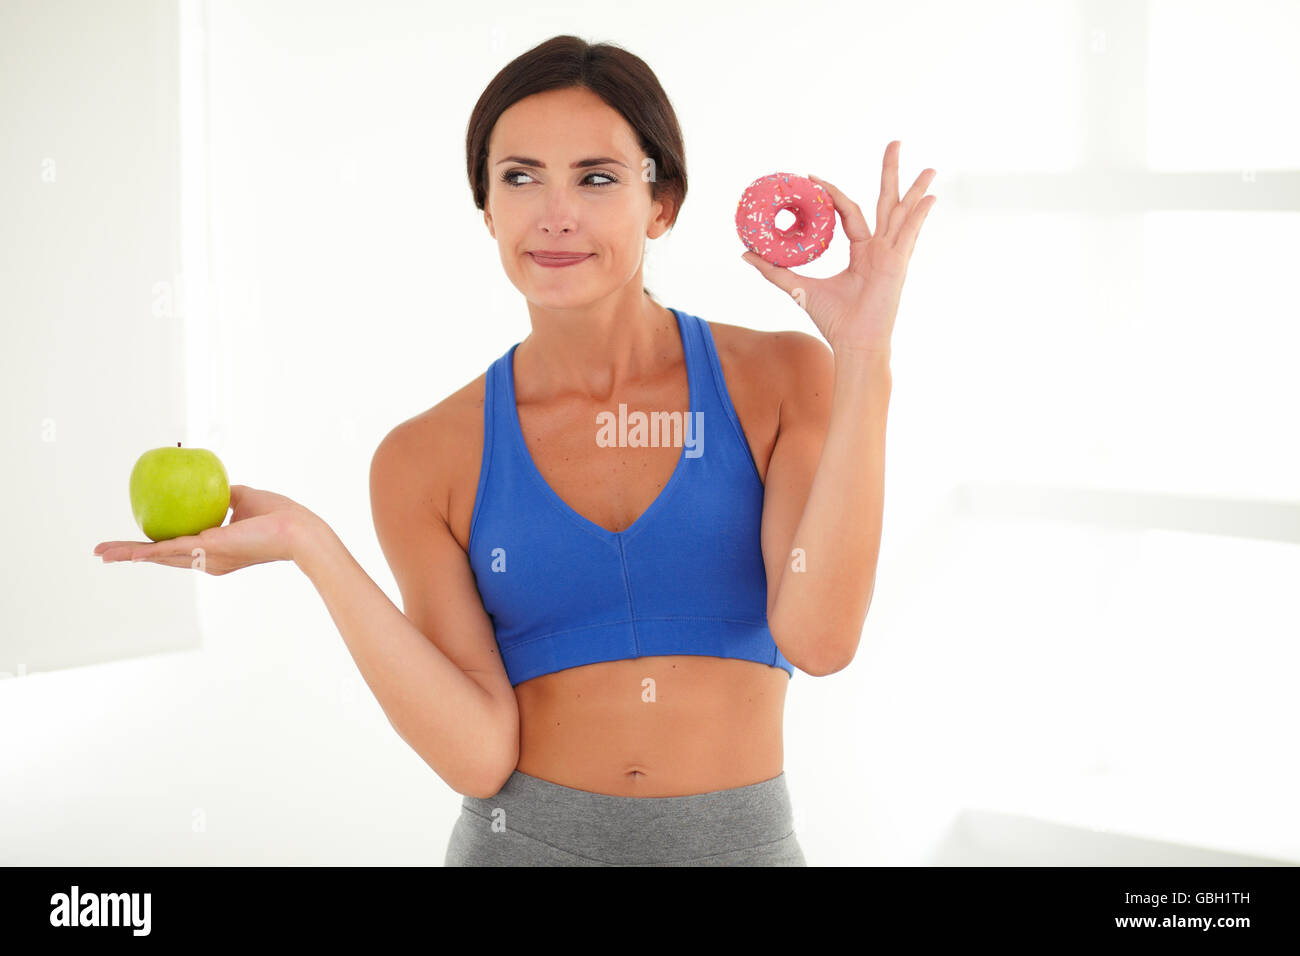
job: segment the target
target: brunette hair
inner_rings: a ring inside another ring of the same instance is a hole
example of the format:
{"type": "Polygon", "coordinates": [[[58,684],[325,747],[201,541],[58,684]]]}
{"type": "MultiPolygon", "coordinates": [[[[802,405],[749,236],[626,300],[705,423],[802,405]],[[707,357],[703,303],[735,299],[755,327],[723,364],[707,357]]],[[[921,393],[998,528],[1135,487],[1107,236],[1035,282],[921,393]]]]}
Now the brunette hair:
{"type": "MultiPolygon", "coordinates": [[[[577,87],[590,90],[622,115],[635,132],[641,149],[652,160],[651,199],[664,199],[674,203],[670,231],[685,199],[687,183],[683,138],[674,109],[653,71],[642,59],[613,43],[591,44],[573,35],[556,35],[513,59],[489,82],[474,107],[467,126],[466,139],[467,171],[476,209],[484,210],[488,189],[486,165],[489,138],[499,116],[514,103],[531,95],[551,90],[577,87]]],[[[643,293],[655,297],[643,287],[643,293]]]]}

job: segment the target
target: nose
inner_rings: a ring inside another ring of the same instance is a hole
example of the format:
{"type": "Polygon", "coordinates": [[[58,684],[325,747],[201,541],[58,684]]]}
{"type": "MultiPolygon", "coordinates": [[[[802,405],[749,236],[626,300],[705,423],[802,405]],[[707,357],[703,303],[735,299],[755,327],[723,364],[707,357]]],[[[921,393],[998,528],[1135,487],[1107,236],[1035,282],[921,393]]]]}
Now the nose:
{"type": "Polygon", "coordinates": [[[571,210],[572,204],[572,198],[566,194],[564,190],[555,190],[545,202],[539,225],[542,230],[549,235],[567,235],[576,230],[577,223],[571,210]]]}

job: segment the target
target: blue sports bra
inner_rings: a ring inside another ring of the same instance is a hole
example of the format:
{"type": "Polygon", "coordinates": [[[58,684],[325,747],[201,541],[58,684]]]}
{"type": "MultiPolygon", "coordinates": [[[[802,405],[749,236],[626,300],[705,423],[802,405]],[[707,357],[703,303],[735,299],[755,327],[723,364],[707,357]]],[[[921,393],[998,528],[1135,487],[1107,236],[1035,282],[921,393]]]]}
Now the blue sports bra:
{"type": "Polygon", "coordinates": [[[682,423],[682,452],[675,471],[656,499],[627,529],[613,533],[577,513],[553,491],[533,462],[520,427],[514,391],[513,357],[518,342],[488,368],[485,387],[483,456],[469,536],[470,563],[512,686],[545,674],[592,663],[659,655],[701,655],[754,661],[794,672],[776,645],[766,620],[767,584],[759,538],[764,488],[728,393],[708,325],[696,317],[671,308],[677,319],[687,370],[691,413],[682,423]]]}

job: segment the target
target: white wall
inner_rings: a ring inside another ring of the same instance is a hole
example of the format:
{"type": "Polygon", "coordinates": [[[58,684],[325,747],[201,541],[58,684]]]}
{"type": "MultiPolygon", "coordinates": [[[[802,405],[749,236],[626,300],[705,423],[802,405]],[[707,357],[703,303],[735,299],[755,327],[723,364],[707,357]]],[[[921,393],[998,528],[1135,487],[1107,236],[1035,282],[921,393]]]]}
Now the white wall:
{"type": "MultiPolygon", "coordinates": [[[[1066,172],[1095,158],[1089,78],[1175,22],[1295,37],[1296,19],[1271,5],[1217,24],[1215,9],[1057,4],[805,4],[800,10],[825,27],[814,44],[772,38],[786,3],[594,11],[585,3],[461,11],[449,21],[437,5],[282,2],[214,2],[210,14],[211,313],[206,440],[238,481],[290,495],[326,518],[377,582],[398,598],[369,522],[369,455],[388,429],[469,381],[528,331],[527,314],[468,195],[463,154],[465,121],[482,87],[510,57],[561,31],[623,44],[655,67],[683,123],[692,186],[674,233],[652,244],[646,282],[663,301],[714,321],[815,332],[809,319],[742,261],[730,218],[742,186],[776,168],[815,173],[841,185],[873,219],[881,153],[901,138],[903,185],[931,165],[939,201],[918,244],[895,334],[885,533],[875,600],[855,664],[829,679],[795,674],[787,710],[786,763],[800,840],[813,864],[909,864],[954,858],[941,845],[971,807],[1255,856],[1300,859],[1292,809],[1300,795],[1291,737],[1298,710],[1276,675],[1294,672],[1295,609],[1281,600],[1296,545],[1204,540],[1205,566],[1248,568],[1215,595],[1214,630],[1195,631],[1212,584],[1188,591],[1113,572],[1117,553],[1144,574],[1164,565],[1162,531],[1136,539],[1094,529],[943,519],[929,538],[926,523],[971,478],[1261,496],[1300,474],[1296,455],[1273,459],[1265,481],[1251,455],[1273,454],[1241,439],[1227,460],[1198,455],[1190,414],[1168,433],[1145,430],[1213,366],[1205,316],[1163,309],[1184,288],[1173,274],[1121,271],[1157,214],[1132,209],[1107,220],[1070,206],[1071,183],[1046,185],[1060,208],[1000,207],[981,176],[1005,175],[1003,195],[1027,173],[1066,172]],[[1233,613],[1246,600],[1276,604],[1276,629],[1233,613]],[[1159,363],[1167,336],[1192,328],[1178,369],[1159,363]],[[1215,746],[1208,755],[1176,727],[1198,713],[1215,746]],[[774,80],[775,64],[803,57],[812,63],[774,80]],[[1138,8],[1139,26],[1110,23],[1118,8],[1138,8]],[[1177,655],[1186,634],[1201,656],[1189,663],[1177,655]],[[1161,679],[1178,660],[1179,683],[1161,679]]],[[[198,591],[203,649],[0,682],[0,726],[5,729],[0,861],[8,863],[439,863],[460,800],[386,725],[311,584],[291,565],[260,566],[215,580],[154,566],[100,568],[167,595],[198,591]]],[[[1219,332],[1255,342],[1212,420],[1212,440],[1233,441],[1242,422],[1279,423],[1290,398],[1268,364],[1295,313],[1295,289],[1281,285],[1219,332]]],[[[1193,168],[1300,167],[1296,140],[1246,142],[1210,158],[1199,142],[1164,151],[1193,168]]],[[[1205,284],[1213,278],[1197,245],[1175,248],[1205,284]]],[[[804,272],[819,277],[844,267],[842,246],[804,272]]],[[[1273,217],[1275,242],[1294,243],[1295,214],[1273,217]]],[[[1250,92],[1279,105],[1296,91],[1276,83],[1250,92]]],[[[1146,157],[1146,144],[1122,134],[1115,155],[1146,157]]],[[[1239,244],[1257,221],[1224,211],[1239,244]]],[[[79,528],[87,555],[99,529],[79,528]]],[[[135,605],[127,591],[104,607],[135,605]]]]}
{"type": "Polygon", "coordinates": [[[0,531],[9,544],[0,551],[0,673],[33,673],[200,645],[194,594],[180,588],[153,593],[142,578],[110,579],[86,558],[98,539],[138,535],[129,504],[128,477],[137,457],[147,449],[193,441],[186,425],[184,335],[173,292],[181,265],[176,12],[170,0],[129,0],[110,9],[109,5],[18,0],[0,5],[0,392],[5,502],[0,531]]]}

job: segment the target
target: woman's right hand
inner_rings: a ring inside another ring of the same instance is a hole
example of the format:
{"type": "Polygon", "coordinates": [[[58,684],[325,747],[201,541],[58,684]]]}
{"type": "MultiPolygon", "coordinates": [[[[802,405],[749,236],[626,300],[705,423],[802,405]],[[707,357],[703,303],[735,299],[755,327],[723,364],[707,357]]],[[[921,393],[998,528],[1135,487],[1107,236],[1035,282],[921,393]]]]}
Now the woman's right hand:
{"type": "Polygon", "coordinates": [[[222,575],[247,566],[279,560],[293,560],[294,535],[310,522],[320,520],[313,512],[285,496],[243,485],[232,485],[230,489],[233,511],[228,524],[204,530],[198,534],[157,541],[111,541],[99,543],[93,551],[106,562],[133,560],[201,570],[213,575],[222,575]]]}

